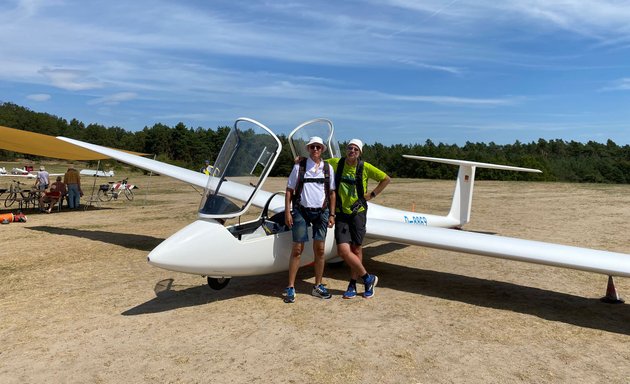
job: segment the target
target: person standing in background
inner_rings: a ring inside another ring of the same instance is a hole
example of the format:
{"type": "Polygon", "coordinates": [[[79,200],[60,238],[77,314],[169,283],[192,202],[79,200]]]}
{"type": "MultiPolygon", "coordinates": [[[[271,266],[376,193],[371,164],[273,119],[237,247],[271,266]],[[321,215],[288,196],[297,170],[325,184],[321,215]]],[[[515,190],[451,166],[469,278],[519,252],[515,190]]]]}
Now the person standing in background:
{"type": "Polygon", "coordinates": [[[64,176],[64,180],[63,180],[66,185],[68,193],[68,205],[69,209],[78,209],[80,206],[80,198],[83,194],[81,187],[80,180],[80,176],[79,172],[75,169],[73,165],[70,165],[67,171],[64,176]]]}
{"type": "Polygon", "coordinates": [[[37,173],[35,184],[36,188],[41,192],[46,190],[49,186],[49,173],[46,171],[44,166],[40,166],[40,170],[37,173]]]}

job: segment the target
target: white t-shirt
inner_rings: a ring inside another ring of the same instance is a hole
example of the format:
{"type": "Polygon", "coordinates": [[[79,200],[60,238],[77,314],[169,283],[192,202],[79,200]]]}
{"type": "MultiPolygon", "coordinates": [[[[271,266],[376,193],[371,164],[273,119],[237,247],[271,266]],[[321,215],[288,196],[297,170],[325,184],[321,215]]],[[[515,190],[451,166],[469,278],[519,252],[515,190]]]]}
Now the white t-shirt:
{"type": "MultiPolygon", "coordinates": [[[[325,183],[318,183],[310,182],[303,185],[300,204],[305,207],[310,208],[320,208],[323,206],[325,198],[325,183]]],[[[324,161],[320,161],[319,166],[310,158],[307,158],[306,167],[304,178],[325,178],[323,166],[329,166],[324,161]]],[[[289,176],[287,187],[295,191],[300,167],[299,163],[295,164],[289,176]]],[[[336,189],[334,171],[331,165],[330,170],[330,191],[336,189]]]]}

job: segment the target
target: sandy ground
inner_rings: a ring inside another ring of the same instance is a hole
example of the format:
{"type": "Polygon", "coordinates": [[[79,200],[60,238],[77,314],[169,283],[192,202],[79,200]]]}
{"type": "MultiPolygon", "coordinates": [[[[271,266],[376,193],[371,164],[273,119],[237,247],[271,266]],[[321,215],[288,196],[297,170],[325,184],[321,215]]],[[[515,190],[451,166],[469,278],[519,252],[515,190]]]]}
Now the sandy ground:
{"type": "MultiPolygon", "coordinates": [[[[92,383],[148,382],[171,383],[357,383],[361,382],[396,383],[559,383],[626,383],[630,381],[630,304],[608,305],[600,302],[608,277],[596,274],[443,251],[378,242],[366,247],[367,268],[381,278],[374,299],[341,300],[349,272],[344,265],[327,267],[324,279],[335,296],[327,302],[305,295],[313,281],[312,268],[302,268],[298,277],[298,301],[292,305],[283,304],[280,295],[286,283],[286,273],[235,279],[222,291],[209,290],[203,278],[154,268],[145,262],[149,250],[195,218],[200,193],[186,185],[164,177],[131,176],[140,187],[133,202],[115,201],[94,209],[50,214],[29,213],[28,222],[0,226],[0,383],[92,383]]],[[[630,253],[630,186],[477,182],[470,229],[505,235],[630,253]]],[[[374,202],[431,213],[444,213],[450,204],[453,181],[397,180],[374,202]]],[[[630,278],[615,279],[620,296],[630,299],[630,278]]],[[[269,190],[283,189],[284,179],[270,180],[269,190]]]]}

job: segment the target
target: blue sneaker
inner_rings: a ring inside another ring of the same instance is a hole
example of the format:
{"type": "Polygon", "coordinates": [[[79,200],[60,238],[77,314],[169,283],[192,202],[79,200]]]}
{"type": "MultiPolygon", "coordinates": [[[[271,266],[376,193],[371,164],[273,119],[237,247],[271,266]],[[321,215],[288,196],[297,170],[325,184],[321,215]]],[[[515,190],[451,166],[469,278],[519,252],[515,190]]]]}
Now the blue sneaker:
{"type": "Polygon", "coordinates": [[[312,296],[318,297],[324,299],[330,299],[332,296],[328,291],[323,284],[321,284],[313,286],[312,292],[312,296]]]}
{"type": "Polygon", "coordinates": [[[293,287],[288,287],[285,289],[284,302],[287,303],[294,303],[295,301],[295,288],[293,287]]]}
{"type": "Polygon", "coordinates": [[[368,275],[368,276],[364,281],[365,287],[365,291],[363,297],[366,298],[370,298],[374,296],[375,292],[375,286],[377,285],[378,281],[378,277],[375,275],[368,275]]]}
{"type": "Polygon", "coordinates": [[[348,286],[347,290],[344,293],[342,297],[344,298],[342,299],[351,299],[357,296],[356,287],[356,285],[351,283],[348,286]]]}

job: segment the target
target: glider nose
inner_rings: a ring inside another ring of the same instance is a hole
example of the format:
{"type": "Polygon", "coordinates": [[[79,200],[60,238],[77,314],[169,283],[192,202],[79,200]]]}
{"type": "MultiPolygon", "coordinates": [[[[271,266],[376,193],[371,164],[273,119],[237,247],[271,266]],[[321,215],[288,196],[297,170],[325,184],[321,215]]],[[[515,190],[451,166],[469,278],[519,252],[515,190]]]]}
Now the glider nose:
{"type": "Polygon", "coordinates": [[[211,246],[213,237],[220,230],[225,231],[224,227],[215,221],[198,220],[185,227],[168,238],[151,251],[147,258],[149,263],[157,267],[173,271],[205,275],[208,264],[209,250],[211,246]]]}

